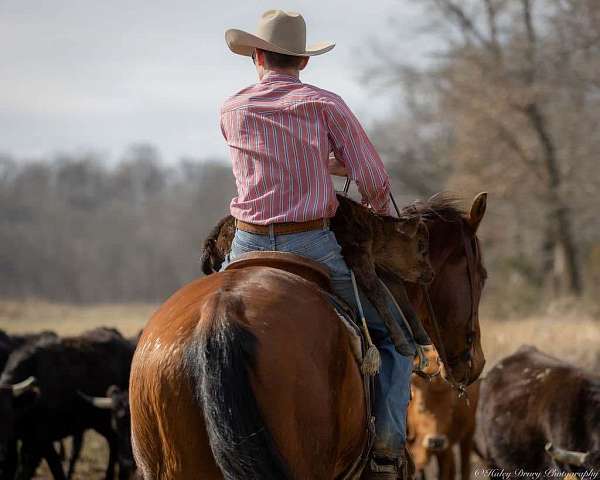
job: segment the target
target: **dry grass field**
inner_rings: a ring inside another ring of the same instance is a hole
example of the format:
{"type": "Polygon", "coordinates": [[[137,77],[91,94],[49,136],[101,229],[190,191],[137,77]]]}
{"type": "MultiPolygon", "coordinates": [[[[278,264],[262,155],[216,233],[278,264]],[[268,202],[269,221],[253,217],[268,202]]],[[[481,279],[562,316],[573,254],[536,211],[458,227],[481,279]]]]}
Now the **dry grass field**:
{"type": "MultiPolygon", "coordinates": [[[[511,353],[522,344],[533,344],[542,350],[589,370],[600,370],[600,319],[588,310],[579,311],[571,306],[550,308],[545,313],[530,317],[501,320],[486,318],[484,306],[481,313],[482,341],[487,360],[486,370],[492,366],[501,358],[511,353]]],[[[142,327],[155,309],[157,305],[141,304],[107,304],[91,306],[78,306],[57,304],[33,300],[24,302],[0,301],[0,328],[12,333],[32,332],[47,329],[53,330],[62,335],[72,335],[97,326],[110,326],[118,328],[124,335],[133,335],[142,327]]],[[[102,472],[107,460],[107,452],[103,439],[92,432],[87,432],[82,461],[78,464],[75,480],[91,480],[103,478],[102,472]]],[[[50,478],[44,465],[40,470],[38,478],[50,478]]]]}
{"type": "Polygon", "coordinates": [[[157,306],[148,304],[104,304],[88,306],[79,306],[53,303],[36,300],[24,301],[26,302],[8,301],[0,301],[0,328],[10,333],[26,333],[44,330],[52,330],[64,336],[77,334],[85,330],[99,326],[115,327],[125,335],[129,336],[138,332],[155,310],[157,306]]]}

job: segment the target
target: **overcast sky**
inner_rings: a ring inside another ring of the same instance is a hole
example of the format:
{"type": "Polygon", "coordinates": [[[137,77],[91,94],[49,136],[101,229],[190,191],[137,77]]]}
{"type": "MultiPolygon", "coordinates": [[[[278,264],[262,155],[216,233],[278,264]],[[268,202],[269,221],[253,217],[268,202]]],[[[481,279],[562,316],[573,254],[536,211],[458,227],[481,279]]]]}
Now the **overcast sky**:
{"type": "Polygon", "coordinates": [[[231,27],[254,31],[260,14],[271,7],[300,11],[307,21],[308,43],[324,40],[338,43],[332,52],[312,59],[301,79],[340,94],[366,124],[384,113],[389,103],[385,97],[376,98],[358,82],[369,39],[387,34],[392,16],[400,40],[393,47],[399,55],[417,61],[429,47],[415,33],[422,20],[422,12],[414,0],[380,0],[368,2],[340,0],[264,1],[220,0],[0,0],[0,152],[23,158],[53,155],[58,152],[95,151],[110,159],[118,158],[129,144],[148,141],[158,147],[166,161],[173,161],[182,156],[205,157],[225,157],[227,153],[218,125],[218,111],[223,99],[257,80],[250,60],[230,53],[224,41],[224,30],[231,27]]]}

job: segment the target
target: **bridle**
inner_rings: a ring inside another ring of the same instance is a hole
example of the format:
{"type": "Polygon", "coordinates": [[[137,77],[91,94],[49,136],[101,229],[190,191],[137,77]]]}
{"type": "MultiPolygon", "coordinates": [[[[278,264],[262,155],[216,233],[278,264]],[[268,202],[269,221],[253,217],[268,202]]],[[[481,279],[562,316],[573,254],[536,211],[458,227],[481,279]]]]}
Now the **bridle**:
{"type": "MultiPolygon", "coordinates": [[[[447,368],[445,381],[458,391],[459,398],[465,398],[468,405],[469,401],[466,395],[466,388],[469,384],[471,376],[473,364],[473,351],[476,335],[475,327],[478,321],[478,308],[477,301],[475,297],[475,269],[477,265],[476,261],[480,258],[479,247],[475,234],[469,243],[462,221],[460,222],[460,232],[467,262],[467,273],[469,281],[470,293],[471,300],[470,305],[469,323],[465,341],[466,346],[465,350],[451,359],[452,363],[446,353],[437,319],[429,293],[429,289],[427,285],[422,285],[422,290],[430,319],[436,337],[438,350],[442,361],[447,368]],[[468,368],[466,375],[460,382],[455,379],[451,367],[459,361],[462,357],[467,363],[468,368]],[[470,243],[475,247],[471,248],[470,243]]],[[[399,208],[391,191],[389,196],[398,217],[402,216],[399,208]]],[[[344,195],[348,194],[351,181],[347,176],[343,190],[344,195]]],[[[445,261],[441,264],[440,268],[444,266],[445,261]]]]}
{"type": "Polygon", "coordinates": [[[475,327],[478,320],[478,309],[475,291],[476,280],[475,276],[476,262],[479,257],[479,248],[476,238],[468,239],[461,221],[461,228],[460,232],[467,262],[467,273],[469,281],[470,293],[471,300],[470,305],[469,323],[465,341],[466,346],[465,350],[451,359],[447,355],[443,342],[440,329],[430,296],[428,286],[423,284],[422,288],[423,294],[432,326],[435,333],[438,350],[441,360],[447,367],[445,380],[454,388],[458,391],[460,399],[465,397],[466,389],[469,383],[471,377],[473,362],[473,352],[476,335],[475,327]],[[452,373],[452,365],[454,365],[461,359],[466,360],[468,368],[466,375],[460,382],[455,379],[452,373]]]}

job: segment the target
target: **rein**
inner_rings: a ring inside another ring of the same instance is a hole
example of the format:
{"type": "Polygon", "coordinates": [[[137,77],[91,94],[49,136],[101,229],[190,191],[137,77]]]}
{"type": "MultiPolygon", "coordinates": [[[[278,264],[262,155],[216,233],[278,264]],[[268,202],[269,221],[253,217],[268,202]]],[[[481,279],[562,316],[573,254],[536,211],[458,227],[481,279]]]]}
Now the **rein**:
{"type": "MultiPolygon", "coordinates": [[[[478,316],[478,310],[475,295],[475,258],[471,249],[462,222],[461,225],[461,234],[465,254],[467,261],[467,273],[469,282],[471,302],[470,307],[469,324],[469,328],[465,338],[466,348],[457,358],[463,357],[467,361],[468,369],[465,378],[459,382],[454,378],[449,360],[443,343],[440,329],[430,296],[428,285],[422,285],[422,290],[430,318],[435,334],[437,342],[439,346],[438,350],[442,361],[447,368],[445,381],[458,391],[459,398],[465,398],[468,405],[469,401],[466,395],[466,388],[469,383],[473,364],[472,360],[474,343],[476,334],[475,327],[478,316]]],[[[394,208],[398,216],[401,217],[401,213],[399,208],[391,191],[389,195],[394,208]]],[[[350,178],[346,177],[343,193],[347,196],[351,182],[350,178]]],[[[476,238],[473,239],[476,253],[478,253],[478,246],[476,238]]]]}
{"type": "MultiPolygon", "coordinates": [[[[444,380],[457,390],[459,398],[466,398],[466,388],[472,367],[472,349],[474,341],[474,328],[475,322],[474,313],[477,309],[475,304],[473,270],[471,266],[472,256],[472,252],[468,246],[467,241],[462,224],[461,225],[461,235],[467,259],[467,267],[471,296],[470,328],[466,340],[467,348],[464,354],[467,360],[469,369],[465,379],[461,382],[456,381],[452,373],[441,334],[438,321],[432,304],[427,285],[422,285],[422,289],[431,322],[432,323],[438,346],[438,351],[442,361],[447,368],[447,376],[444,380]]],[[[402,216],[392,193],[390,191],[390,198],[398,217],[402,216]]],[[[343,192],[347,193],[349,185],[348,178],[343,192]]]]}
{"type": "MultiPolygon", "coordinates": [[[[428,287],[423,284],[422,289],[431,322],[433,326],[439,347],[440,356],[443,362],[447,367],[447,382],[458,391],[459,398],[465,398],[466,388],[469,382],[471,376],[473,351],[475,336],[475,326],[478,316],[478,312],[475,295],[475,285],[474,266],[475,259],[461,223],[461,234],[464,249],[467,260],[467,271],[469,282],[471,302],[470,306],[469,325],[469,329],[466,336],[466,348],[463,353],[458,356],[458,358],[463,357],[467,362],[468,368],[466,376],[462,381],[458,382],[454,377],[451,370],[451,364],[448,359],[442,339],[438,321],[431,300],[428,287]]],[[[477,251],[477,243],[474,239],[475,250],[477,251]]]]}

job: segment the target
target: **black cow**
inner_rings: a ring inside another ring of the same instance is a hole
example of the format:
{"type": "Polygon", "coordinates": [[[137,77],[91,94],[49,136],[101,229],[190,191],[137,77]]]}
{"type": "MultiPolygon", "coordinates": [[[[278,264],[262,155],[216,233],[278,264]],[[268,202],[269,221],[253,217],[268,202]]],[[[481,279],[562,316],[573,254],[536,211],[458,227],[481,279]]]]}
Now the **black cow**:
{"type": "MultiPolygon", "coordinates": [[[[131,442],[131,429],[128,390],[121,390],[118,386],[114,385],[109,388],[105,397],[93,397],[84,392],[79,392],[82,398],[95,407],[102,410],[108,411],[111,416],[111,425],[117,436],[118,442],[118,447],[116,456],[119,467],[119,479],[123,480],[131,477],[132,472],[136,471],[135,462],[133,456],[131,442]]],[[[70,479],[73,474],[75,466],[79,458],[83,445],[83,438],[84,431],[79,434],[73,436],[73,447],[69,465],[67,478],[70,479]]],[[[140,329],[137,334],[126,338],[134,350],[144,330],[140,329]]]]}
{"type": "Polygon", "coordinates": [[[134,349],[130,343],[114,329],[99,328],[85,333],[80,336],[26,344],[12,353],[0,378],[0,417],[4,420],[0,424],[0,451],[4,448],[6,461],[5,471],[9,473],[1,478],[11,478],[11,464],[10,459],[14,459],[13,446],[16,439],[21,439],[20,460],[16,474],[17,480],[26,480],[32,477],[41,459],[45,457],[55,479],[63,480],[65,476],[52,442],[73,435],[78,435],[86,429],[91,428],[103,435],[109,443],[110,455],[106,478],[113,479],[118,439],[111,425],[111,417],[104,411],[100,411],[81,398],[79,392],[88,392],[92,395],[103,395],[112,384],[124,389],[128,388],[129,372],[134,349]],[[15,395],[14,384],[25,390],[15,395]]]}
{"type": "MultiPolygon", "coordinates": [[[[132,450],[131,439],[131,422],[129,404],[129,397],[127,389],[123,390],[114,384],[108,390],[105,397],[93,397],[81,392],[81,397],[91,405],[110,416],[111,422],[111,426],[117,438],[117,462],[119,466],[119,480],[126,480],[130,478],[135,469],[135,463],[132,450]]],[[[75,455],[73,461],[77,460],[75,455]]]]}
{"type": "Polygon", "coordinates": [[[537,472],[544,478],[555,478],[562,472],[578,472],[600,468],[600,377],[593,375],[539,351],[533,346],[521,346],[517,352],[505,358],[493,367],[482,382],[477,417],[476,446],[481,456],[490,467],[511,471],[537,472]]]}
{"type": "Polygon", "coordinates": [[[30,334],[9,335],[5,331],[0,329],[0,372],[3,370],[10,355],[13,351],[27,343],[35,342],[39,340],[45,341],[58,338],[56,333],[49,331],[43,331],[38,333],[30,334]]]}

